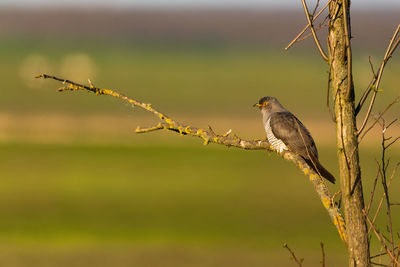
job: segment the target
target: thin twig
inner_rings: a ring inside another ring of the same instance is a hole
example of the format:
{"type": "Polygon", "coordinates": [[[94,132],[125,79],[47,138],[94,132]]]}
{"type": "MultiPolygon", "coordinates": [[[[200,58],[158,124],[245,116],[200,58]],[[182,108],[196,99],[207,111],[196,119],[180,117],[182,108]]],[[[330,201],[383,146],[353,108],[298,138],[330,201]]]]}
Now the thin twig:
{"type": "MultiPolygon", "coordinates": [[[[374,223],[380,211],[381,207],[383,203],[384,197],[385,197],[384,194],[382,195],[377,208],[375,212],[374,216],[372,220],[372,223],[374,223]]],[[[400,163],[398,163],[395,167],[389,180],[387,184],[387,188],[389,189],[391,184],[392,178],[393,180],[394,175],[396,172],[400,163]]],[[[380,174],[382,171],[381,167],[379,170],[380,174]]],[[[369,229],[368,234],[371,232],[371,229],[369,229]]],[[[379,162],[377,162],[379,165],[380,166],[379,162]]]]}
{"type": "Polygon", "coordinates": [[[291,250],[287,244],[288,243],[284,243],[283,246],[285,248],[289,251],[292,257],[291,259],[298,264],[299,267],[302,267],[302,263],[304,259],[299,259],[301,260],[297,259],[297,258],[294,252],[291,250]]]}
{"type": "Polygon", "coordinates": [[[374,262],[370,261],[370,263],[377,266],[381,266],[388,267],[388,265],[374,262]]]}
{"type": "MultiPolygon", "coordinates": [[[[316,32],[316,33],[324,27],[327,26],[326,21],[326,19],[329,17],[326,17],[323,22],[318,25],[318,27],[314,28],[316,32]]],[[[297,41],[300,42],[305,40],[312,36],[312,33],[310,33],[298,39],[297,41]]]]}
{"type": "Polygon", "coordinates": [[[365,214],[367,214],[368,215],[372,204],[375,193],[376,185],[377,185],[377,181],[379,177],[380,169],[381,167],[379,162],[378,165],[379,163],[377,173],[375,178],[374,181],[373,187],[371,193],[370,199],[368,204],[365,209],[365,214]]]}
{"type": "Polygon", "coordinates": [[[366,135],[378,122],[383,116],[392,106],[400,101],[400,95],[399,95],[386,107],[384,111],[380,112],[379,115],[372,124],[369,128],[367,128],[363,134],[359,139],[359,143],[361,142],[366,135]]]}
{"type": "Polygon", "coordinates": [[[317,0],[316,4],[312,13],[312,17],[314,17],[317,9],[318,9],[320,1],[321,0],[317,0]]]}
{"type": "Polygon", "coordinates": [[[375,226],[371,221],[368,216],[365,216],[367,220],[367,221],[370,225],[370,226],[373,230],[377,238],[380,242],[382,246],[386,251],[389,256],[396,264],[400,266],[400,264],[396,259],[395,257],[391,252],[387,246],[385,241],[379,232],[376,228],[375,226]]]}
{"type": "Polygon", "coordinates": [[[321,242],[320,241],[321,251],[322,255],[321,266],[324,267],[326,266],[326,262],[324,261],[326,261],[325,256],[324,244],[321,242]]]}
{"type": "Polygon", "coordinates": [[[371,60],[371,56],[369,56],[368,59],[370,66],[372,72],[375,78],[377,76],[375,71],[374,68],[374,67],[371,60]]]}
{"type": "Polygon", "coordinates": [[[141,128],[139,125],[136,129],[135,132],[138,133],[145,133],[158,130],[164,129],[164,128],[168,126],[167,125],[159,123],[159,124],[153,127],[145,128],[141,128]]]}
{"type": "Polygon", "coordinates": [[[323,50],[317,36],[311,20],[309,11],[305,0],[302,0],[302,2],[304,10],[309,26],[310,29],[313,35],[314,41],[321,55],[326,62],[330,61],[329,60],[327,56],[323,50]]]}
{"type": "Polygon", "coordinates": [[[366,125],[373,107],[380,83],[383,72],[384,69],[386,64],[391,57],[400,42],[400,38],[396,39],[398,34],[400,30],[400,24],[399,24],[389,44],[383,60],[380,67],[378,71],[378,74],[374,83],[370,87],[366,93],[364,93],[365,97],[362,98],[356,109],[356,114],[359,112],[363,105],[365,100],[372,88],[374,89],[374,92],[372,96],[370,104],[363,122],[356,135],[360,135],[364,129],[366,125]]]}
{"type": "MultiPolygon", "coordinates": [[[[285,47],[285,50],[288,50],[292,45],[298,41],[298,40],[310,26],[310,24],[307,24],[301,32],[285,47]]],[[[314,16],[312,21],[314,22],[319,16],[329,5],[332,0],[329,0],[325,6],[314,16]]]]}
{"type": "Polygon", "coordinates": [[[387,255],[387,252],[383,252],[378,254],[377,254],[373,256],[370,256],[370,260],[371,259],[383,256],[387,255]]]}
{"type": "Polygon", "coordinates": [[[392,145],[397,141],[400,139],[400,136],[397,137],[391,142],[387,145],[386,144],[386,148],[388,148],[392,145]]]}
{"type": "Polygon", "coordinates": [[[385,122],[383,119],[382,128],[382,143],[381,141],[382,150],[381,155],[382,153],[381,160],[382,167],[381,178],[382,186],[383,188],[386,201],[387,209],[388,224],[388,228],[390,236],[390,239],[391,251],[394,252],[394,241],[392,227],[392,223],[391,210],[390,201],[387,183],[387,168],[389,164],[389,162],[386,163],[385,157],[387,148],[385,144],[387,138],[385,138],[385,134],[387,129],[392,125],[392,122],[389,126],[385,126],[385,122]]]}
{"type": "MultiPolygon", "coordinates": [[[[378,74],[381,70],[381,68],[384,68],[386,64],[392,55],[399,44],[400,40],[400,37],[392,47],[392,49],[390,49],[390,47],[396,37],[396,36],[399,32],[400,26],[400,24],[399,24],[389,44],[386,52],[385,55],[387,54],[391,56],[387,58],[387,60],[385,56],[378,71],[378,74]]],[[[374,74],[374,76],[366,90],[364,92],[357,106],[355,111],[356,115],[359,113],[363,105],[372,89],[376,83],[377,79],[378,79],[378,75],[374,74]]]]}

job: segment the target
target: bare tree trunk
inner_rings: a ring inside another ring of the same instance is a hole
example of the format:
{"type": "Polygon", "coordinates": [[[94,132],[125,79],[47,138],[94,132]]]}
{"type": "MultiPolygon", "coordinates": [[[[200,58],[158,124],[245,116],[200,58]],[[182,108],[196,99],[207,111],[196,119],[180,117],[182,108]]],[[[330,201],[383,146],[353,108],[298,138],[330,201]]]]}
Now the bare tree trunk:
{"type": "Polygon", "coordinates": [[[330,16],[329,34],[328,38],[331,87],[334,104],[334,109],[337,127],[337,150],[340,172],[340,182],[346,226],[348,251],[349,255],[349,266],[370,266],[369,257],[369,250],[367,228],[365,217],[363,213],[364,205],[363,192],[361,180],[361,173],[359,163],[359,157],[354,98],[354,90],[351,69],[351,57],[349,12],[350,10],[348,0],[339,0],[330,2],[329,10],[330,16]]]}

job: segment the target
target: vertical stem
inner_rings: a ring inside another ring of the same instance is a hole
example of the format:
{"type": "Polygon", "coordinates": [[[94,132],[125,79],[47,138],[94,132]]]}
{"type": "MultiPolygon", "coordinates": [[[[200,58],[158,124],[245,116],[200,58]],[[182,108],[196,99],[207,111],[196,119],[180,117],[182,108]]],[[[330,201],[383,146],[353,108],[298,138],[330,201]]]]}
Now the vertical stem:
{"type": "MultiPolygon", "coordinates": [[[[388,225],[388,229],[390,236],[391,253],[395,254],[394,238],[393,237],[391,214],[391,207],[388,188],[387,183],[387,168],[389,164],[389,161],[386,162],[385,156],[386,150],[386,141],[390,139],[386,139],[385,134],[385,132],[387,128],[385,125],[385,121],[383,119],[382,132],[382,155],[381,159],[382,169],[381,175],[383,188],[387,206],[388,225]]],[[[392,261],[394,267],[396,265],[395,261],[392,261]]]]}
{"type": "Polygon", "coordinates": [[[328,42],[330,49],[329,62],[331,66],[331,85],[337,128],[337,150],[340,172],[340,183],[343,200],[343,206],[347,229],[349,261],[349,266],[370,266],[369,257],[369,250],[366,221],[363,212],[364,204],[359,157],[354,100],[354,89],[351,71],[351,47],[349,34],[350,30],[349,17],[349,1],[341,0],[331,2],[329,9],[330,17],[328,42]]]}

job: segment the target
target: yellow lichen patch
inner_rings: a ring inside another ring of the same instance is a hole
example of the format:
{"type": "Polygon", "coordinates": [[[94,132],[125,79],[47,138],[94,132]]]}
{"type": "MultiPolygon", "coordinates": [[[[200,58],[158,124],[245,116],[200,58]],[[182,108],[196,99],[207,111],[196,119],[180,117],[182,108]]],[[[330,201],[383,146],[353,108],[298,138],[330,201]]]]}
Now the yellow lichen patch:
{"type": "Polygon", "coordinates": [[[186,133],[190,134],[192,132],[190,126],[186,126],[184,130],[186,133]]]}
{"type": "Polygon", "coordinates": [[[309,177],[310,180],[312,181],[319,178],[319,176],[315,174],[310,174],[309,177]]]}
{"type": "Polygon", "coordinates": [[[198,129],[196,133],[197,135],[201,135],[203,132],[203,130],[202,129],[198,129]]]}
{"type": "Polygon", "coordinates": [[[183,136],[183,134],[182,127],[181,126],[177,127],[177,128],[181,136],[183,136]]]}
{"type": "Polygon", "coordinates": [[[337,216],[336,216],[334,220],[334,224],[339,227],[338,231],[340,236],[343,241],[346,241],[346,236],[345,232],[344,223],[341,217],[337,216]]]}
{"type": "Polygon", "coordinates": [[[172,120],[170,118],[166,118],[165,120],[168,124],[172,124],[172,120]]]}
{"type": "MultiPolygon", "coordinates": [[[[309,174],[309,169],[308,168],[304,168],[303,171],[304,174],[307,175],[309,174]]],[[[302,167],[301,165],[301,167],[299,166],[301,169],[302,167]]]]}
{"type": "Polygon", "coordinates": [[[77,90],[80,88],[72,84],[69,84],[68,87],[72,90],[77,90]]]}
{"type": "Polygon", "coordinates": [[[218,141],[218,137],[214,137],[213,140],[213,141],[217,143],[218,141]]]}
{"type": "Polygon", "coordinates": [[[329,198],[328,197],[324,197],[321,199],[323,204],[326,209],[330,208],[331,202],[329,198]]]}

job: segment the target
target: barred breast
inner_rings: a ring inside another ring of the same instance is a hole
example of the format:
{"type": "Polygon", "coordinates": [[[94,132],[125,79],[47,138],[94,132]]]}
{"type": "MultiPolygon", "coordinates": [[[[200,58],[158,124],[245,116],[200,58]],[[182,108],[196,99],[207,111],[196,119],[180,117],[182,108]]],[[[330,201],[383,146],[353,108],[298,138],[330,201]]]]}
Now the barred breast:
{"type": "Polygon", "coordinates": [[[269,142],[274,149],[280,153],[281,153],[285,150],[288,150],[287,146],[284,144],[282,140],[276,138],[273,133],[270,126],[270,120],[269,118],[265,124],[265,130],[267,134],[267,138],[269,142]]]}

